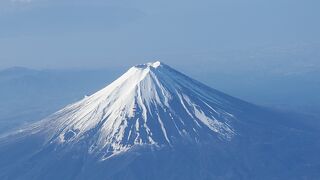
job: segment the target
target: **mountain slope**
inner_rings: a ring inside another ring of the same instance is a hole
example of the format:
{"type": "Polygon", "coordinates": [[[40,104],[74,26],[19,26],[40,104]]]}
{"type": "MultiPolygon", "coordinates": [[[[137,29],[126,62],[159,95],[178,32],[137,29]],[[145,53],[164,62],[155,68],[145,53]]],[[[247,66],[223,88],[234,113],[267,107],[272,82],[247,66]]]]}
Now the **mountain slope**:
{"type": "Polygon", "coordinates": [[[90,96],[76,103],[70,105],[45,119],[18,132],[0,139],[0,179],[7,179],[147,179],[282,179],[286,178],[297,179],[306,177],[310,179],[319,177],[317,157],[316,153],[319,148],[318,134],[315,128],[306,126],[294,117],[270,111],[232,97],[204,85],[182,74],[160,62],[154,62],[135,66],[130,69],[122,76],[105,88],[90,96]]]}

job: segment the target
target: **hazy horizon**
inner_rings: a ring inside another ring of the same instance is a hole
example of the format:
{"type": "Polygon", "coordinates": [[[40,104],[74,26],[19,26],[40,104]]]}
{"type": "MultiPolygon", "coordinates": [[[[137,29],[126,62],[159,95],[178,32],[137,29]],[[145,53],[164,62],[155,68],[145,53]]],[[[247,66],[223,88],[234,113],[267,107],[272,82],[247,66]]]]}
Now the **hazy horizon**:
{"type": "MultiPolygon", "coordinates": [[[[106,1],[72,0],[68,1],[58,0],[2,0],[0,5],[0,68],[2,69],[14,66],[45,69],[68,68],[90,68],[130,66],[155,60],[159,60],[176,67],[187,67],[204,68],[212,66],[223,72],[231,71],[246,67],[257,69],[256,62],[250,63],[252,59],[262,61],[258,68],[274,64],[273,55],[287,53],[292,56],[299,52],[298,57],[299,62],[308,61],[300,67],[309,66],[319,67],[319,61],[311,60],[319,56],[320,38],[319,34],[320,26],[317,22],[320,15],[318,9],[320,2],[313,0],[302,1],[296,0],[244,0],[240,1],[230,0],[172,1],[151,2],[144,0],[140,0],[133,2],[126,0],[120,1],[110,0],[106,1]],[[272,56],[268,58],[259,56],[261,52],[272,56]],[[223,66],[229,66],[225,70],[223,66]]],[[[289,59],[275,58],[285,64],[295,63],[297,58],[289,59]]]]}

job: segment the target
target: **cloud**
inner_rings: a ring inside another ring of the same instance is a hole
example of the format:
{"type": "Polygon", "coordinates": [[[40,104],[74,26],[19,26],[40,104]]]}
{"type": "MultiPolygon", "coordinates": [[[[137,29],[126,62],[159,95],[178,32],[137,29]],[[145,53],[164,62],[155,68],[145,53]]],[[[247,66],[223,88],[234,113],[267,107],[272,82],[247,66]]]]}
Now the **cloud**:
{"type": "Polygon", "coordinates": [[[30,3],[34,0],[11,0],[11,2],[18,3],[30,3]]]}

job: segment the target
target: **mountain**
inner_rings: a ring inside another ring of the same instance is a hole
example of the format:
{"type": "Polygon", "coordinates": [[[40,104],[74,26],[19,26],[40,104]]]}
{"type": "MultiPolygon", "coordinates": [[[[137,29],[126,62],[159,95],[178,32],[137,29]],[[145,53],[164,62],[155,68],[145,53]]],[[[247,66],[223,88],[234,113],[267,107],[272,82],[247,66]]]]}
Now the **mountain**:
{"type": "Polygon", "coordinates": [[[304,122],[301,117],[272,111],[266,108],[260,107],[230,96],[194,80],[164,64],[157,62],[138,65],[131,68],[119,78],[98,92],[64,108],[39,122],[0,138],[0,179],[99,179],[116,180],[181,179],[185,180],[204,179],[318,179],[320,175],[320,158],[318,154],[320,149],[319,128],[304,122]]]}

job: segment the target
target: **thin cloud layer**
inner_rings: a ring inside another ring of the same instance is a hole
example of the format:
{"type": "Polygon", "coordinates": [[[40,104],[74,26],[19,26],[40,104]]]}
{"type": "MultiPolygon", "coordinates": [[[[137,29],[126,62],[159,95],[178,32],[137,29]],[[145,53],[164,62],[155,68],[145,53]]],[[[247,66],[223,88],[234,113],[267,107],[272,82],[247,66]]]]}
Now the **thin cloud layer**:
{"type": "Polygon", "coordinates": [[[12,2],[17,3],[31,3],[33,1],[31,0],[11,0],[12,2]]]}

